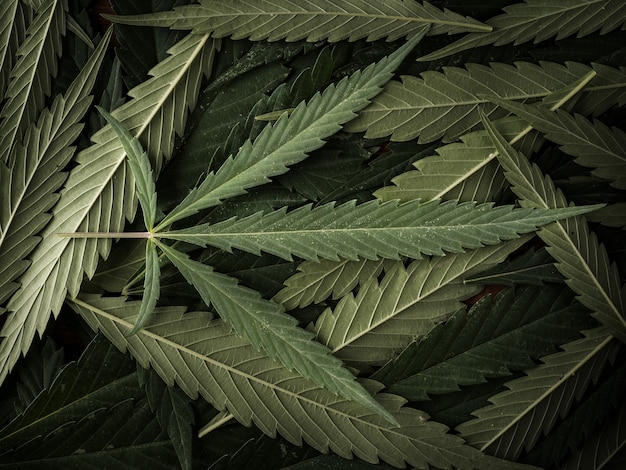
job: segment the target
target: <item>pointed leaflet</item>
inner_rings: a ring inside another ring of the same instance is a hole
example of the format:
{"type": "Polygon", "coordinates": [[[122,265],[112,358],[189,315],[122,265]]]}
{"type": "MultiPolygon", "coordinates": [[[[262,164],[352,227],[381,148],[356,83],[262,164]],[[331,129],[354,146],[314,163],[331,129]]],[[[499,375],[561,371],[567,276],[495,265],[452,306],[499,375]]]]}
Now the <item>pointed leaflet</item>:
{"type": "Polygon", "coordinates": [[[154,231],[158,231],[172,223],[207,208],[220,204],[223,199],[245,193],[248,188],[267,183],[271,177],[285,173],[289,166],[304,160],[308,153],[324,145],[326,139],[341,129],[341,125],[354,118],[355,114],[369,103],[371,99],[379,93],[382,87],[391,77],[395,69],[421,39],[427,30],[423,29],[420,34],[414,37],[392,54],[343,80],[326,88],[322,94],[316,94],[308,103],[302,102],[288,117],[285,113],[275,123],[267,125],[253,143],[248,140],[241,148],[235,157],[229,157],[216,173],[212,173],[163,219],[154,231]]]}
{"type": "Polygon", "coordinates": [[[13,33],[13,28],[15,28],[16,16],[20,12],[19,5],[19,0],[5,0],[0,5],[0,96],[4,97],[9,74],[12,63],[12,57],[13,51],[11,49],[10,39],[13,33]]]}
{"type": "Polygon", "coordinates": [[[580,338],[579,331],[594,325],[595,321],[588,316],[587,310],[574,300],[571,293],[559,287],[523,287],[517,290],[507,289],[493,298],[485,296],[467,312],[461,309],[446,322],[439,324],[424,338],[406,348],[398,357],[378,371],[371,377],[386,384],[388,392],[398,394],[412,401],[425,401],[430,399],[429,395],[456,392],[460,387],[484,383],[489,378],[510,376],[512,372],[534,366],[537,358],[555,352],[559,344],[580,338]]]}
{"type": "Polygon", "coordinates": [[[491,247],[486,247],[464,253],[415,261],[405,268],[402,262],[398,262],[386,272],[380,283],[373,277],[359,289],[358,295],[348,294],[342,298],[334,310],[328,309],[319,317],[314,327],[317,340],[328,346],[335,356],[358,366],[381,365],[393,358],[396,353],[403,349],[417,337],[427,334],[437,324],[464,306],[460,301],[476,293],[478,289],[463,284],[463,277],[469,273],[483,270],[498,263],[524,243],[523,239],[491,247]]]}
{"type": "Polygon", "coordinates": [[[489,44],[493,44],[497,46],[512,43],[516,45],[533,40],[536,43],[556,36],[557,40],[576,34],[578,38],[600,30],[600,34],[606,33],[623,25],[626,20],[626,4],[621,0],[552,0],[548,3],[542,0],[524,0],[524,3],[519,3],[502,8],[506,12],[485,22],[494,29],[488,33],[471,33],[444,48],[420,58],[423,61],[435,60],[465,50],[489,44]]]}
{"type": "Polygon", "coordinates": [[[121,142],[129,162],[130,167],[135,181],[138,199],[142,209],[145,227],[148,231],[152,231],[157,215],[157,198],[154,179],[149,160],[138,139],[131,134],[118,120],[101,107],[97,107],[98,110],[114,130],[121,142]]]}
{"type": "Polygon", "coordinates": [[[626,230],[626,202],[619,202],[614,204],[610,204],[586,216],[587,220],[601,224],[610,227],[619,227],[623,230],[626,230]]]}
{"type": "Polygon", "coordinates": [[[391,41],[421,33],[423,25],[432,25],[431,34],[449,34],[470,31],[491,31],[490,27],[470,18],[462,16],[448,10],[441,11],[425,1],[423,5],[414,0],[388,0],[384,2],[368,2],[364,0],[305,0],[298,2],[263,0],[240,0],[226,4],[219,0],[202,0],[199,5],[179,6],[172,11],[132,16],[106,16],[116,23],[135,25],[169,27],[173,29],[191,30],[195,33],[209,33],[214,37],[225,37],[230,36],[234,39],[243,39],[276,41],[282,39],[293,41],[305,39],[310,42],[325,40],[335,42],[347,39],[351,41],[364,38],[369,41],[384,39],[391,41]]]}
{"type": "Polygon", "coordinates": [[[87,414],[100,408],[111,406],[126,399],[141,396],[142,392],[138,385],[134,363],[119,352],[101,335],[90,343],[77,362],[66,365],[55,378],[50,388],[40,393],[24,412],[0,430],[0,448],[5,449],[16,448],[41,435],[46,435],[81,418],[87,414]]]}
{"type": "Polygon", "coordinates": [[[336,207],[331,203],[313,209],[309,204],[288,213],[283,209],[266,214],[259,213],[239,219],[235,218],[214,224],[201,224],[190,228],[153,234],[157,237],[179,240],[203,246],[210,245],[229,251],[234,248],[256,254],[267,252],[288,260],[295,256],[309,260],[346,258],[351,259],[363,258],[376,259],[380,257],[397,259],[400,255],[418,259],[423,255],[443,256],[445,252],[459,253],[466,249],[496,244],[504,240],[518,238],[520,234],[534,231],[540,225],[590,211],[597,207],[577,208],[562,208],[558,210],[515,209],[511,206],[494,207],[491,203],[484,204],[431,201],[424,203],[413,201],[401,204],[394,200],[384,203],[374,200],[357,206],[353,201],[336,207]]]}
{"type": "Polygon", "coordinates": [[[547,282],[556,283],[561,283],[564,279],[555,266],[554,260],[543,247],[539,250],[531,249],[519,256],[509,261],[502,263],[486,272],[466,278],[465,283],[473,283],[497,285],[510,285],[519,284],[542,285],[547,282]]]}
{"type": "Polygon", "coordinates": [[[144,287],[141,308],[136,323],[133,328],[129,333],[129,335],[135,334],[146,324],[156,305],[160,294],[160,262],[155,243],[151,239],[147,239],[146,246],[144,287]]]}
{"type": "Polygon", "coordinates": [[[607,468],[611,468],[614,462],[617,462],[615,468],[619,468],[623,459],[626,447],[626,403],[622,402],[618,409],[595,435],[589,437],[585,442],[582,448],[576,451],[559,470],[593,470],[607,468]]]}
{"type": "Polygon", "coordinates": [[[47,212],[59,198],[57,192],[65,180],[67,174],[62,171],[74,154],[73,144],[83,128],[81,121],[91,102],[90,92],[95,82],[100,65],[105,56],[112,29],[104,35],[101,42],[64,95],[58,95],[49,108],[44,109],[36,122],[29,125],[22,142],[18,142],[12,150],[9,167],[0,161],[0,259],[0,305],[19,287],[15,280],[31,265],[27,258],[39,241],[37,235],[49,220],[50,216],[47,212]]]}
{"type": "Polygon", "coordinates": [[[192,426],[194,422],[194,411],[191,405],[191,399],[177,387],[167,386],[153,369],[148,370],[138,367],[138,376],[140,384],[145,390],[147,399],[151,409],[156,415],[161,428],[165,431],[170,439],[177,454],[182,470],[192,470],[192,426]]]}
{"type": "Polygon", "coordinates": [[[40,468],[82,468],[115,468],[119,470],[135,470],[138,465],[155,470],[170,470],[176,467],[177,459],[171,443],[163,433],[154,415],[145,401],[129,398],[106,407],[102,406],[88,411],[72,422],[46,435],[36,437],[21,447],[2,456],[2,468],[7,469],[40,468]]]}
{"type": "MultiPolygon", "coordinates": [[[[76,295],[84,274],[93,275],[100,255],[108,252],[111,240],[75,240],[47,235],[32,253],[32,265],[20,279],[21,287],[11,298],[8,308],[11,312],[2,330],[3,341],[0,345],[0,380],[4,378],[21,353],[28,350],[36,331],[43,331],[48,321],[51,311],[57,315],[69,288],[70,295],[76,295]]],[[[76,156],[77,166],[71,171],[60,199],[54,210],[54,217],[46,229],[45,235],[62,232],[88,231],[99,232],[122,230],[125,219],[134,217],[136,201],[124,161],[126,154],[113,129],[109,125],[91,137],[96,143],[76,156]]],[[[188,111],[188,95],[196,96],[205,61],[210,64],[213,43],[207,36],[191,35],[182,39],[169,51],[173,53],[152,69],[153,76],[136,89],[135,98],[111,113],[136,136],[147,136],[156,125],[160,136],[174,134],[174,128],[164,126],[164,122],[184,122],[188,111]]],[[[159,149],[159,154],[169,154],[174,139],[170,136],[159,149]]]]}
{"type": "MultiPolygon", "coordinates": [[[[623,341],[626,341],[626,307],[624,303],[621,282],[616,265],[610,262],[605,248],[589,230],[584,218],[577,217],[543,227],[537,234],[548,244],[547,250],[557,261],[557,267],[566,278],[567,283],[573,291],[577,293],[579,301],[591,310],[596,318],[611,329],[612,333],[623,341]]],[[[548,176],[544,176],[536,165],[531,165],[525,157],[514,150],[497,131],[483,114],[483,122],[497,149],[497,157],[503,167],[514,192],[521,198],[521,204],[527,207],[537,207],[548,208],[567,207],[567,201],[548,176]]]]}
{"type": "Polygon", "coordinates": [[[562,346],[563,351],[542,358],[543,364],[527,370],[527,376],[506,383],[508,390],[500,393],[489,399],[492,404],[473,413],[477,418],[459,425],[457,429],[466,441],[479,449],[503,458],[516,460],[524,448],[531,449],[542,434],[549,432],[560,416],[566,414],[574,401],[580,399],[590,383],[595,382],[602,371],[607,361],[611,360],[619,348],[619,344],[610,334],[608,329],[604,326],[585,332],[585,338],[568,343],[562,346]]]}
{"type": "MultiPolygon", "coordinates": [[[[585,89],[585,96],[600,98],[605,91],[604,75],[616,74],[616,69],[572,63],[565,65],[548,62],[537,64],[526,62],[515,62],[514,66],[495,62],[489,66],[469,63],[462,67],[444,67],[443,72],[429,71],[423,72],[420,78],[410,75],[402,76],[400,81],[390,81],[385,88],[345,129],[351,132],[366,132],[365,136],[371,138],[390,136],[392,141],[405,141],[419,137],[419,143],[428,143],[443,137],[444,142],[450,142],[480,124],[479,107],[494,120],[507,114],[490,102],[484,95],[496,96],[503,99],[524,101],[541,99],[550,100],[550,95],[570,87],[575,88],[582,78],[589,75],[593,78],[585,89]]],[[[589,113],[586,102],[581,102],[575,110],[585,114],[589,113]]],[[[621,85],[616,85],[618,91],[623,87],[625,77],[621,75],[621,85]]]]}
{"type": "Polygon", "coordinates": [[[561,110],[551,111],[543,106],[526,105],[496,98],[488,97],[491,101],[499,106],[512,112],[524,120],[535,129],[544,134],[547,139],[560,145],[560,149],[567,154],[577,157],[574,161],[580,165],[593,168],[591,174],[611,181],[611,185],[619,189],[626,189],[626,133],[617,127],[610,128],[599,121],[591,122],[579,114],[573,115],[561,110]]]}
{"type": "Polygon", "coordinates": [[[394,418],[361,387],[350,372],[344,368],[342,362],[331,355],[327,348],[312,340],[313,334],[297,326],[297,320],[284,313],[280,305],[263,299],[258,292],[238,285],[235,279],[216,272],[211,268],[163,244],[158,244],[164,253],[183,275],[187,281],[195,287],[207,305],[212,304],[223,319],[232,325],[236,332],[248,340],[256,347],[264,350],[271,358],[280,360],[288,369],[295,369],[304,377],[319,385],[345,398],[356,401],[383,416],[393,422],[394,418]]]}
{"type": "MultiPolygon", "coordinates": [[[[428,464],[440,468],[513,469],[526,467],[485,456],[455,436],[446,433],[446,426],[430,421],[421,411],[402,406],[405,400],[393,395],[378,393],[377,398],[393,415],[402,426],[394,427],[383,418],[354,401],[347,401],[288,370],[233,332],[230,326],[219,321],[210,321],[206,313],[196,312],[183,314],[185,309],[175,308],[159,309],[148,328],[131,337],[126,337],[123,332],[131,327],[139,307],[139,302],[127,302],[122,298],[87,297],[83,300],[77,300],[72,305],[94,329],[102,330],[117,347],[129,350],[144,368],[152,365],[167,383],[177,382],[192,398],[200,394],[220,410],[228,410],[240,422],[248,426],[253,423],[273,438],[278,432],[292,443],[301,445],[303,440],[323,453],[331,450],[346,458],[357,457],[376,464],[379,458],[401,468],[406,464],[425,468],[428,464]]],[[[364,382],[373,392],[378,387],[376,383],[364,382]]]]}
{"type": "Polygon", "coordinates": [[[7,99],[3,104],[0,114],[0,162],[7,161],[14,143],[22,139],[27,126],[32,122],[37,120],[38,113],[44,106],[46,97],[51,93],[51,76],[56,75],[57,56],[61,53],[61,37],[65,32],[65,18],[67,7],[67,0],[49,0],[39,11],[27,30],[26,38],[15,54],[19,57],[12,71],[6,94],[7,99]]]}
{"type": "Polygon", "coordinates": [[[343,259],[338,261],[325,260],[313,261],[306,261],[299,264],[298,272],[285,281],[285,287],[271,299],[288,310],[305,307],[313,303],[319,303],[328,298],[339,299],[355,288],[357,284],[361,285],[371,278],[379,275],[385,267],[390,268],[394,262],[383,258],[375,261],[366,259],[352,260],[343,259]]]}

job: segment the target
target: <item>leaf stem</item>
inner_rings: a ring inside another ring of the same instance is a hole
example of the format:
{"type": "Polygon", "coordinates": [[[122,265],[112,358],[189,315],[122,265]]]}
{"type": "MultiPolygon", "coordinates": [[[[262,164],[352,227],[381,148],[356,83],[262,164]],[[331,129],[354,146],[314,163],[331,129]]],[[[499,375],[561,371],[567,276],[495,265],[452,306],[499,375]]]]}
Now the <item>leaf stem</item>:
{"type": "Polygon", "coordinates": [[[151,232],[70,232],[68,233],[55,233],[54,235],[58,237],[65,238],[95,239],[97,238],[102,239],[151,239],[155,235],[151,232]]]}

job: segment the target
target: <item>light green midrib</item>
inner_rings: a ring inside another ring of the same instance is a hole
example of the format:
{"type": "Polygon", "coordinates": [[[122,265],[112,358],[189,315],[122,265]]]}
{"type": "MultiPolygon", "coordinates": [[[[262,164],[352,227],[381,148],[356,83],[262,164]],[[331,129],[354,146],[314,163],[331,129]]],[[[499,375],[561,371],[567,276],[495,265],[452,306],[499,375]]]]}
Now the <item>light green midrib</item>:
{"type": "MultiPolygon", "coordinates": [[[[471,22],[463,23],[463,22],[402,16],[375,14],[347,12],[343,10],[341,11],[318,11],[314,12],[306,11],[264,11],[260,13],[256,12],[244,12],[211,14],[209,18],[218,18],[222,17],[226,18],[235,17],[251,17],[255,19],[260,17],[267,16],[275,17],[280,16],[326,16],[356,18],[362,18],[376,20],[410,22],[424,24],[432,24],[474,29],[483,32],[491,32],[493,28],[489,25],[479,24],[471,22]]],[[[182,18],[188,18],[187,16],[181,15],[182,18]]]]}
{"type": "MultiPolygon", "coordinates": [[[[382,433],[394,433],[401,439],[415,440],[411,437],[396,431],[392,428],[383,427],[361,418],[322,404],[319,402],[303,396],[302,395],[280,387],[275,384],[262,380],[255,376],[201,354],[195,351],[145,329],[141,329],[136,335],[144,335],[158,343],[162,343],[181,353],[188,354],[214,366],[220,369],[224,369],[229,373],[240,376],[246,380],[260,384],[262,386],[273,389],[279,393],[287,395],[298,401],[304,401],[316,407],[325,409],[327,414],[334,414],[340,416],[348,421],[356,421],[377,429],[382,433]]],[[[73,303],[92,312],[95,315],[99,315],[117,324],[122,325],[130,330],[133,326],[133,324],[77,298],[69,300],[73,303]]],[[[275,419],[274,415],[271,416],[275,419]]]]}

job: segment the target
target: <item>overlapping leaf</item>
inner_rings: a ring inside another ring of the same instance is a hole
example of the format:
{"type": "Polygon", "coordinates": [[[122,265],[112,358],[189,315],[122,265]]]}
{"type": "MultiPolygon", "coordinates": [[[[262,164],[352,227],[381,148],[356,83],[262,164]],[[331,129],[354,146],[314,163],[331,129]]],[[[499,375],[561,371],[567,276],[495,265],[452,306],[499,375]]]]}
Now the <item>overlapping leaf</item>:
{"type": "Polygon", "coordinates": [[[322,146],[327,138],[341,129],[341,125],[353,119],[356,113],[363,108],[380,92],[381,88],[391,77],[395,69],[427,31],[423,28],[420,34],[410,40],[391,55],[327,88],[322,94],[316,94],[308,103],[302,102],[289,116],[285,113],[273,124],[266,126],[253,143],[249,139],[240,149],[236,156],[228,158],[216,173],[212,173],[177,206],[164,219],[155,230],[158,231],[172,223],[207,208],[220,204],[223,199],[245,193],[248,188],[267,183],[271,177],[285,173],[289,166],[305,159],[308,153],[322,146]]]}
{"type": "Polygon", "coordinates": [[[7,162],[11,151],[16,142],[21,141],[29,124],[37,120],[39,112],[43,109],[46,97],[51,93],[51,76],[56,75],[57,65],[57,57],[61,51],[61,36],[65,34],[66,23],[65,18],[67,7],[67,0],[54,0],[48,2],[38,11],[37,15],[26,32],[26,38],[16,53],[19,58],[13,68],[6,93],[7,100],[3,105],[0,114],[0,161],[7,162]]]}
{"type": "Polygon", "coordinates": [[[75,153],[71,146],[83,128],[81,121],[91,101],[89,94],[94,84],[111,35],[109,30],[85,66],[64,95],[57,96],[50,108],[43,111],[37,122],[28,127],[24,140],[13,148],[8,166],[0,162],[0,245],[0,305],[17,289],[16,278],[24,272],[30,264],[27,258],[39,241],[38,234],[51,217],[47,212],[59,198],[57,192],[67,176],[62,171],[75,153]]]}
{"type": "Polygon", "coordinates": [[[499,285],[529,284],[534,285],[543,285],[547,282],[554,282],[558,283],[563,282],[564,278],[558,271],[555,266],[554,260],[544,248],[535,251],[531,249],[514,259],[503,263],[485,272],[478,275],[472,276],[465,280],[466,283],[494,284],[499,285]]]}
{"type": "MultiPolygon", "coordinates": [[[[73,240],[48,235],[32,254],[32,267],[20,279],[22,286],[11,298],[7,309],[12,312],[2,330],[4,339],[0,346],[1,365],[0,378],[4,378],[22,352],[27,351],[36,331],[43,331],[51,312],[58,314],[68,288],[71,295],[77,295],[85,271],[89,275],[93,275],[100,255],[108,251],[111,240],[73,240]]],[[[101,232],[122,230],[125,216],[132,219],[137,205],[131,185],[132,181],[124,164],[125,152],[114,131],[109,126],[93,136],[94,144],[75,157],[78,164],[70,173],[63,193],[53,212],[54,217],[46,230],[46,235],[62,232],[87,231],[101,232]]],[[[191,35],[182,39],[172,50],[173,54],[155,67],[152,78],[141,85],[141,94],[136,90],[132,95],[136,98],[111,113],[136,136],[148,135],[155,126],[162,137],[167,133],[171,138],[163,141],[173,143],[174,130],[163,123],[183,123],[189,107],[188,96],[196,96],[202,70],[210,64],[210,56],[214,44],[207,36],[191,35]],[[150,102],[147,107],[144,98],[150,102]]],[[[172,147],[159,147],[159,155],[171,153],[172,147]]]]}
{"type": "Polygon", "coordinates": [[[19,23],[19,13],[20,0],[7,0],[0,5],[0,96],[4,96],[13,62],[13,53],[11,41],[11,37],[16,27],[19,23]]]}
{"type": "Polygon", "coordinates": [[[375,200],[359,205],[351,202],[338,206],[327,204],[313,209],[310,205],[288,212],[283,209],[266,214],[258,213],[245,217],[212,224],[201,224],[185,229],[154,233],[155,237],[184,241],[201,246],[211,245],[229,251],[235,248],[255,254],[267,252],[288,260],[295,256],[311,260],[321,258],[335,260],[339,258],[355,259],[359,258],[376,259],[380,257],[398,259],[399,255],[419,259],[423,255],[443,256],[445,252],[460,253],[467,249],[496,244],[504,240],[518,238],[520,234],[531,232],[543,224],[594,210],[595,206],[554,210],[528,209],[515,209],[511,206],[494,206],[490,203],[483,204],[431,201],[427,202],[411,201],[401,204],[394,200],[384,203],[375,200]]]}
{"type": "MultiPolygon", "coordinates": [[[[468,468],[491,468],[514,469],[516,464],[498,461],[464,445],[462,440],[446,433],[446,427],[431,421],[420,411],[402,406],[405,400],[393,395],[379,393],[376,399],[394,415],[401,426],[394,428],[380,416],[353,402],[344,400],[331,392],[319,388],[296,373],[290,372],[232,332],[230,327],[218,321],[211,322],[204,313],[184,313],[180,308],[161,309],[148,328],[131,337],[123,334],[133,323],[139,307],[139,302],[127,302],[122,298],[87,298],[75,301],[74,307],[94,329],[102,330],[109,339],[121,349],[128,349],[145,368],[152,365],[167,383],[177,382],[190,396],[201,395],[220,410],[227,409],[239,422],[249,425],[253,422],[266,434],[274,437],[278,432],[291,442],[300,444],[303,440],[324,453],[331,450],[344,457],[357,456],[365,461],[377,463],[381,459],[400,467],[405,465],[468,468]]],[[[377,384],[367,382],[368,387],[375,391],[377,384]]]]}
{"type": "Polygon", "coordinates": [[[618,467],[623,460],[624,450],[626,447],[626,406],[623,402],[614,415],[610,418],[608,423],[595,435],[586,441],[583,447],[572,455],[568,461],[559,469],[566,470],[593,470],[606,468],[610,468],[614,461],[618,467]]]}
{"type": "Polygon", "coordinates": [[[493,299],[485,297],[468,312],[461,310],[444,323],[440,324],[423,339],[410,345],[394,360],[375,373],[373,377],[385,383],[389,392],[399,394],[412,401],[424,401],[430,399],[429,395],[448,393],[460,390],[460,386],[476,385],[490,378],[510,376],[512,372],[535,366],[534,360],[553,352],[559,344],[580,338],[579,331],[593,325],[594,321],[589,319],[586,309],[573,301],[572,294],[555,287],[526,287],[518,290],[508,289],[493,299]]]}
{"type": "MultiPolygon", "coordinates": [[[[612,333],[623,341],[626,341],[626,306],[624,302],[621,281],[616,265],[609,260],[605,247],[599,243],[594,233],[589,231],[586,221],[580,217],[571,219],[544,227],[538,234],[548,245],[547,250],[557,261],[557,267],[566,278],[566,282],[579,297],[580,302],[589,308],[600,322],[610,327],[612,333]]],[[[544,176],[536,165],[531,165],[523,155],[515,151],[496,130],[487,118],[483,116],[484,123],[497,149],[497,157],[504,169],[507,178],[511,183],[513,191],[521,198],[521,205],[528,207],[568,207],[567,201],[548,176],[544,176]]]]}
{"type": "Polygon", "coordinates": [[[526,62],[517,62],[513,65],[495,63],[490,66],[467,63],[464,68],[445,67],[443,72],[428,71],[421,74],[421,78],[408,75],[402,77],[402,81],[390,81],[383,92],[345,128],[351,132],[366,132],[366,138],[390,136],[392,141],[403,141],[419,137],[419,143],[427,143],[442,138],[448,142],[473,129],[480,123],[478,106],[493,119],[504,116],[503,110],[499,110],[485,98],[485,94],[509,100],[538,100],[567,87],[595,70],[598,74],[585,89],[591,99],[578,104],[576,110],[583,114],[590,114],[588,107],[613,106],[615,93],[624,94],[623,85],[626,81],[621,71],[607,67],[593,67],[571,62],[565,65],[542,61],[539,65],[526,62]],[[603,94],[610,92],[612,100],[604,100],[603,94]],[[618,81],[621,85],[611,87],[607,82],[618,81]]]}
{"type": "Polygon", "coordinates": [[[579,400],[590,384],[596,380],[606,363],[612,358],[619,346],[605,326],[585,332],[585,338],[568,343],[562,346],[563,351],[542,358],[543,364],[526,371],[527,376],[506,383],[508,390],[498,394],[490,399],[493,404],[472,413],[478,418],[459,425],[457,429],[467,442],[482,450],[504,458],[516,459],[524,448],[529,449],[536,443],[542,433],[546,433],[553,427],[559,416],[568,412],[575,399],[579,400]]]}
{"type": "Polygon", "coordinates": [[[561,110],[550,111],[544,107],[527,105],[494,98],[494,103],[516,114],[541,133],[549,140],[558,144],[563,152],[576,157],[575,162],[583,166],[594,168],[591,173],[596,176],[609,180],[612,186],[621,189],[626,189],[626,133],[618,128],[610,128],[597,120],[592,123],[581,115],[573,115],[561,110]]]}
{"type": "Polygon", "coordinates": [[[112,20],[123,24],[167,27],[184,30],[191,30],[195,33],[209,33],[214,37],[230,36],[234,39],[268,40],[273,41],[283,39],[290,41],[305,39],[310,42],[324,40],[335,42],[347,39],[351,41],[364,38],[370,41],[385,39],[390,41],[418,34],[425,24],[432,25],[431,34],[449,34],[470,31],[490,31],[490,27],[468,17],[464,17],[448,10],[440,10],[425,2],[421,4],[414,0],[391,0],[383,2],[368,2],[364,0],[318,1],[307,0],[299,2],[272,0],[239,0],[226,4],[218,0],[202,0],[199,5],[177,7],[173,11],[132,16],[110,16],[112,20]]]}
{"type": "Polygon", "coordinates": [[[343,296],[334,310],[328,309],[319,317],[314,327],[317,339],[328,346],[336,356],[351,364],[359,366],[381,365],[393,358],[395,354],[417,338],[429,333],[439,323],[464,306],[461,302],[479,290],[463,284],[463,277],[473,272],[478,272],[498,263],[523,243],[526,238],[493,247],[486,247],[459,254],[450,254],[444,257],[415,261],[405,268],[402,262],[398,262],[387,271],[380,284],[374,276],[362,285],[357,295],[348,294],[343,296]]]}
{"type": "Polygon", "coordinates": [[[504,8],[505,13],[486,21],[493,29],[490,33],[471,33],[446,47],[422,57],[423,61],[435,60],[464,50],[490,44],[501,45],[513,43],[518,44],[530,41],[537,42],[554,37],[561,39],[576,34],[578,38],[598,31],[603,34],[624,25],[626,18],[626,5],[620,0],[552,0],[548,3],[541,0],[524,0],[524,3],[518,3],[504,8]]]}
{"type": "Polygon", "coordinates": [[[354,289],[357,285],[361,285],[371,278],[379,275],[385,266],[389,269],[395,263],[384,259],[370,260],[365,259],[355,260],[344,259],[337,261],[328,260],[306,261],[299,264],[297,273],[285,281],[285,287],[273,297],[273,301],[280,304],[287,310],[291,310],[297,307],[305,307],[313,303],[319,303],[328,298],[339,299],[354,289]]]}
{"type": "Polygon", "coordinates": [[[312,340],[313,334],[299,327],[295,319],[284,313],[280,305],[262,298],[258,292],[237,284],[236,280],[228,276],[215,272],[211,267],[189,258],[185,255],[162,244],[158,244],[167,257],[197,290],[207,305],[212,304],[223,319],[232,325],[236,332],[247,339],[258,349],[262,349],[273,359],[277,359],[289,369],[295,369],[304,377],[338,395],[358,402],[380,414],[393,422],[394,418],[363,389],[343,364],[318,342],[312,340]]]}

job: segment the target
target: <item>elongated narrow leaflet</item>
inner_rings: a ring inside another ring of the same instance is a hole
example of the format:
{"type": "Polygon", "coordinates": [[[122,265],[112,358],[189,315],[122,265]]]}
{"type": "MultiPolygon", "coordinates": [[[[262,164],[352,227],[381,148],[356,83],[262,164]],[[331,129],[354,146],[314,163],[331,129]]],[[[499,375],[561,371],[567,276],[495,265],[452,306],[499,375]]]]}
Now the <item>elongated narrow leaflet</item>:
{"type": "Polygon", "coordinates": [[[462,252],[466,249],[496,244],[504,240],[517,238],[520,234],[535,231],[540,225],[589,212],[600,206],[592,206],[552,209],[516,209],[511,206],[494,207],[491,203],[484,204],[431,201],[424,203],[413,201],[401,204],[397,201],[381,202],[375,200],[359,205],[353,201],[339,206],[328,204],[314,209],[309,205],[290,212],[283,209],[266,214],[259,213],[240,219],[235,218],[215,224],[204,224],[180,230],[155,233],[155,237],[179,240],[202,246],[210,245],[230,251],[234,248],[257,254],[263,251],[290,260],[295,256],[309,260],[346,258],[351,259],[363,258],[376,259],[380,257],[397,259],[400,255],[418,259],[423,255],[442,255],[446,252],[462,252]]]}

